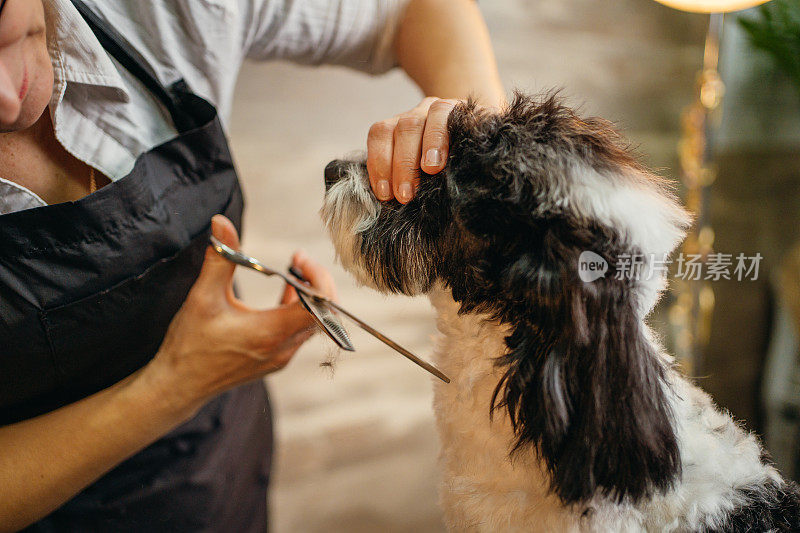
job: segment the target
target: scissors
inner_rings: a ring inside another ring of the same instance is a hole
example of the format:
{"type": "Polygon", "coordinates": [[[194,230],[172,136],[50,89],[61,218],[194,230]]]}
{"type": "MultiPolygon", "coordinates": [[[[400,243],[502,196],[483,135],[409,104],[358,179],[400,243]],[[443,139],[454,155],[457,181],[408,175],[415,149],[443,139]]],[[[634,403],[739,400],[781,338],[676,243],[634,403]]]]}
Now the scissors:
{"type": "Polygon", "coordinates": [[[405,357],[446,383],[450,383],[450,379],[436,367],[420,358],[339,305],[305,284],[305,280],[299,272],[292,268],[289,269],[290,275],[286,275],[265,265],[256,259],[246,255],[224,244],[212,235],[210,241],[212,248],[224,258],[234,263],[260,272],[268,276],[278,276],[295,289],[301,302],[313,317],[319,328],[341,348],[348,351],[355,351],[346,330],[333,311],[337,311],[350,319],[373,336],[405,357]]]}

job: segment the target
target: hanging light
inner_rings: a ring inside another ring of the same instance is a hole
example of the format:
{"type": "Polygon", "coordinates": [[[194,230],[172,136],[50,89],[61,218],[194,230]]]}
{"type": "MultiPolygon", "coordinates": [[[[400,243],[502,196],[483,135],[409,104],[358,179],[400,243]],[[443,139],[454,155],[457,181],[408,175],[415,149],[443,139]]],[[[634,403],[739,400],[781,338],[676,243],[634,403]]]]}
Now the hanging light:
{"type": "Polygon", "coordinates": [[[746,9],[766,2],[768,0],[655,0],[658,2],[672,8],[684,11],[700,13],[724,13],[746,9]]]}

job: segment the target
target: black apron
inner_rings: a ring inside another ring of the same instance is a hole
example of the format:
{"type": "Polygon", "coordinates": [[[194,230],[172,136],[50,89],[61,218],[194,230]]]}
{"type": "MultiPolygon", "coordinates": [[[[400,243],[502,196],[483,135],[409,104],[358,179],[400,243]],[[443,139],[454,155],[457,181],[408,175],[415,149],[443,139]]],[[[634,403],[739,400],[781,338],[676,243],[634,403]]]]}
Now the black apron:
{"type": "MultiPolygon", "coordinates": [[[[137,53],[78,0],[73,1],[107,51],[161,101],[171,115],[179,136],[138,157],[131,174],[80,200],[0,215],[0,426],[40,415],[109,387],[146,364],[157,351],[171,319],[182,304],[201,267],[213,214],[223,213],[241,230],[243,199],[225,136],[213,105],[190,92],[183,80],[164,88],[137,53]]],[[[34,531],[266,531],[266,497],[272,442],[269,404],[261,381],[226,392],[206,405],[194,418],[117,467],[29,530],[34,531]]]]}

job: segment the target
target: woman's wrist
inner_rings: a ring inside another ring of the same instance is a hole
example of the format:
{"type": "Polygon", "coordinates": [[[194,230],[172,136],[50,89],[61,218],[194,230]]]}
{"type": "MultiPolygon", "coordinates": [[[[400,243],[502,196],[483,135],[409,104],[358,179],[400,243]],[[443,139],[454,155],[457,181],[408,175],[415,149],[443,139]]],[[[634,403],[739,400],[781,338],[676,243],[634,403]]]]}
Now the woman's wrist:
{"type": "Polygon", "coordinates": [[[161,358],[157,357],[132,376],[127,383],[123,383],[120,392],[153,413],[153,422],[161,422],[168,425],[177,425],[193,417],[202,406],[204,402],[204,398],[198,391],[194,391],[185,380],[179,380],[177,375],[165,366],[161,358]]]}

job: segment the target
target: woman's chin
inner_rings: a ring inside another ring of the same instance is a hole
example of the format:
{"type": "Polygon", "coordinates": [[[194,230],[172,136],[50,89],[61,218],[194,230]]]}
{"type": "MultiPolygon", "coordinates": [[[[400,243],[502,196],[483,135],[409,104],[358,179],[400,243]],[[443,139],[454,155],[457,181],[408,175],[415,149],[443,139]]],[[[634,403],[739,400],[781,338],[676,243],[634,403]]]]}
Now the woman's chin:
{"type": "Polygon", "coordinates": [[[31,83],[22,99],[18,115],[13,123],[0,126],[0,132],[5,133],[24,130],[32,126],[41,118],[47,107],[51,97],[53,88],[52,73],[44,83],[31,83]]]}
{"type": "Polygon", "coordinates": [[[47,106],[46,105],[31,109],[30,107],[23,106],[14,122],[9,125],[0,126],[0,133],[8,133],[18,131],[22,131],[29,128],[35,124],[42,115],[47,106]]]}

